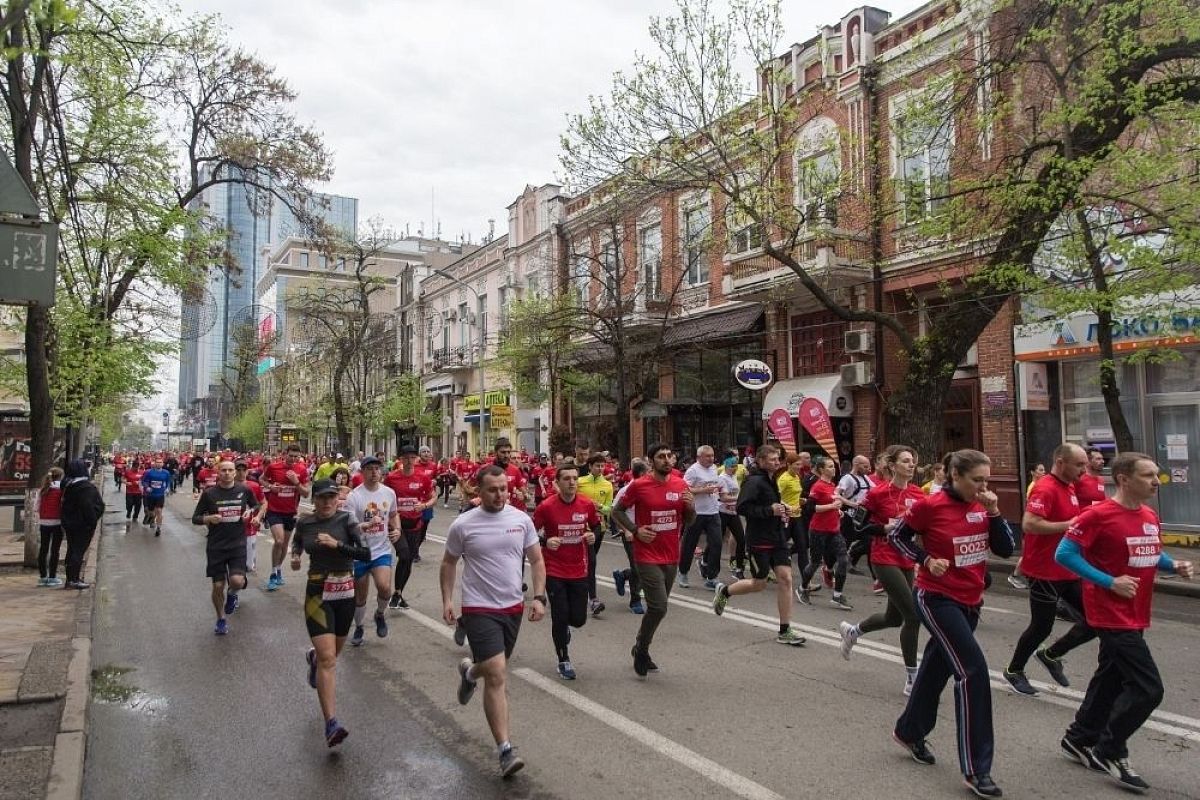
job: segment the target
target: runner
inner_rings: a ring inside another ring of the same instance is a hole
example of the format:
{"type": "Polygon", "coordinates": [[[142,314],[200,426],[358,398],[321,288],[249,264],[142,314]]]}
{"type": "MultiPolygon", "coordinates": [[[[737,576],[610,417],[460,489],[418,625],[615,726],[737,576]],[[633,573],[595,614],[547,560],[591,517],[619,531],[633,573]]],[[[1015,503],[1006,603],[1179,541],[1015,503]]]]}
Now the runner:
{"type": "MultiPolygon", "coordinates": [[[[615,491],[611,482],[604,476],[603,471],[606,461],[604,455],[598,454],[588,458],[586,467],[588,474],[578,478],[578,493],[593,502],[606,524],[611,512],[615,491]]],[[[598,560],[598,553],[603,541],[603,535],[595,538],[594,542],[590,542],[589,552],[588,583],[589,610],[594,617],[605,611],[605,605],[598,597],[596,588],[595,573],[598,560]]]]}
{"type": "Polygon", "coordinates": [[[472,655],[458,663],[458,702],[467,705],[480,679],[484,682],[484,711],[497,748],[501,775],[506,779],[525,766],[510,742],[507,688],[507,663],[515,647],[523,610],[523,562],[528,559],[533,590],[529,621],[537,622],[546,615],[546,571],[537,535],[530,516],[512,505],[504,467],[489,464],[476,475],[480,505],[458,517],[449,528],[439,577],[445,622],[466,632],[472,655]],[[463,559],[461,622],[455,617],[453,602],[458,560],[463,559]]]}
{"type": "MultiPolygon", "coordinates": [[[[641,615],[645,613],[645,607],[641,598],[641,585],[637,573],[633,550],[633,535],[617,524],[627,559],[628,567],[612,571],[617,596],[625,596],[627,583],[630,598],[629,605],[631,613],[641,615]]],[[[632,460],[628,479],[617,493],[613,503],[620,502],[627,492],[633,481],[645,475],[648,470],[646,463],[640,457],[632,460]]],[[[636,519],[636,509],[630,509],[626,512],[630,517],[636,519]]]]}
{"type": "Polygon", "coordinates": [[[647,449],[647,459],[651,465],[650,473],[632,482],[624,497],[612,510],[617,523],[634,537],[633,546],[635,566],[646,601],[646,607],[631,654],[635,673],[644,678],[649,672],[658,670],[649,653],[655,632],[667,614],[669,597],[678,566],[680,539],[684,527],[692,522],[694,511],[692,496],[681,476],[672,474],[675,455],[666,444],[654,444],[647,449]],[[635,518],[631,519],[625,510],[635,508],[635,518]]]}
{"type": "Polygon", "coordinates": [[[1060,686],[1070,686],[1061,659],[1067,652],[1097,637],[1083,620],[1082,585],[1073,572],[1054,561],[1058,544],[1079,513],[1075,484],[1086,468],[1087,456],[1082,448],[1073,444],[1062,444],[1054,451],[1051,472],[1039,478],[1029,493],[1022,521],[1024,534],[1021,564],[1029,583],[1030,622],[1018,641],[1003,677],[1015,692],[1032,697],[1038,693],[1025,676],[1024,669],[1030,656],[1034,654],[1060,686]],[[1065,603],[1078,623],[1048,648],[1039,647],[1052,632],[1060,601],[1065,603]]]}
{"type": "Polygon", "coordinates": [[[725,460],[718,481],[719,492],[718,496],[720,517],[723,533],[733,539],[733,551],[729,560],[729,568],[734,580],[745,579],[744,571],[746,563],[746,535],[736,507],[740,489],[744,481],[737,478],[736,470],[740,465],[735,454],[731,453],[725,460]]]}
{"type": "Polygon", "coordinates": [[[893,445],[884,452],[890,480],[871,489],[862,503],[869,513],[866,531],[871,540],[871,557],[877,577],[887,591],[887,605],[884,612],[873,614],[855,626],[843,620],[838,627],[842,640],[842,658],[849,660],[852,649],[863,634],[899,626],[902,656],[906,671],[904,695],[910,696],[917,672],[917,651],[920,622],[913,601],[914,562],[889,544],[886,537],[893,531],[911,507],[924,498],[925,494],[918,485],[912,482],[917,466],[916,452],[905,445],[893,445]]]}
{"type": "Polygon", "coordinates": [[[836,466],[832,460],[822,456],[813,459],[813,472],[817,477],[808,492],[806,506],[811,506],[813,510],[812,518],[808,525],[810,548],[809,564],[802,570],[800,601],[806,605],[811,605],[811,590],[805,588],[820,564],[827,570],[833,569],[833,591],[829,604],[844,610],[853,610],[843,592],[847,571],[847,554],[846,541],[840,532],[841,524],[841,512],[846,500],[836,493],[836,488],[832,482],[836,466]]]}
{"type": "Polygon", "coordinates": [[[778,643],[794,646],[804,645],[806,639],[790,624],[792,605],[792,575],[790,543],[787,536],[788,507],[781,501],[778,489],[771,476],[779,467],[779,450],[768,444],[758,447],[755,459],[756,466],[751,469],[737,499],[736,512],[746,517],[750,559],[751,578],[739,580],[727,586],[723,583],[716,584],[712,610],[719,616],[723,614],[730,597],[764,591],[767,585],[767,575],[772,572],[776,575],[777,604],[779,623],[778,643]]]}
{"type": "Polygon", "coordinates": [[[375,584],[377,605],[374,620],[377,637],[384,638],[389,633],[385,615],[392,587],[393,547],[401,538],[396,491],[381,483],[382,463],[377,457],[364,457],[359,463],[364,482],[351,491],[345,502],[344,508],[359,526],[359,531],[370,550],[370,561],[357,561],[354,566],[355,592],[354,631],[351,642],[355,647],[363,644],[366,606],[371,583],[375,584]]]}
{"type": "Polygon", "coordinates": [[[875,485],[869,477],[872,468],[870,458],[859,454],[852,459],[851,470],[842,476],[837,485],[837,493],[844,498],[847,511],[842,516],[841,531],[848,544],[849,574],[861,574],[857,567],[859,561],[863,555],[867,556],[868,570],[874,580],[875,574],[870,556],[871,536],[862,531],[867,519],[867,513],[862,504],[867,494],[875,485]]]}
{"type": "Polygon", "coordinates": [[[557,491],[537,506],[533,516],[534,528],[541,532],[546,575],[546,592],[549,598],[553,639],[557,660],[558,675],[565,680],[575,680],[577,675],[569,654],[570,628],[581,628],[587,621],[589,585],[594,585],[594,557],[590,552],[593,542],[602,537],[601,518],[595,503],[578,492],[579,470],[575,464],[558,467],[555,481],[557,491]]]}
{"type": "Polygon", "coordinates": [[[169,490],[169,494],[175,494],[179,481],[179,477],[180,463],[173,453],[168,453],[164,461],[164,469],[168,471],[171,475],[171,480],[169,490]]]}
{"type": "Polygon", "coordinates": [[[695,499],[695,519],[687,529],[681,547],[677,583],[682,588],[689,588],[689,572],[694,556],[694,551],[703,536],[705,544],[700,564],[700,574],[706,589],[715,590],[720,570],[722,549],[722,527],[719,512],[719,473],[715,466],[715,452],[711,446],[704,445],[697,448],[695,462],[688,467],[684,474],[684,480],[695,499]]]}
{"type": "Polygon", "coordinates": [[[132,461],[125,469],[125,503],[127,524],[131,524],[134,520],[141,519],[143,499],[141,482],[145,472],[136,461],[132,461]]]}
{"type": "Polygon", "coordinates": [[[396,557],[394,576],[394,588],[388,603],[388,608],[404,610],[410,607],[402,595],[412,571],[425,530],[424,511],[437,502],[433,486],[426,472],[418,469],[417,448],[406,444],[401,450],[399,466],[383,479],[384,484],[396,493],[401,535],[394,542],[396,557]]]}
{"type": "Polygon", "coordinates": [[[1150,625],[1155,571],[1174,572],[1189,580],[1194,573],[1191,561],[1175,561],[1162,548],[1159,516],[1146,503],[1153,499],[1159,487],[1159,467],[1148,455],[1134,452],[1120,453],[1111,463],[1116,495],[1084,510],[1060,542],[1056,554],[1057,562],[1082,578],[1086,620],[1100,638],[1098,664],[1083,701],[1060,744],[1066,755],[1090,768],[1105,771],[1122,787],[1144,793],[1150,785],[1129,765],[1127,741],[1150,716],[1163,699],[1163,682],[1143,634],[1150,625]]]}
{"type": "Polygon", "coordinates": [[[329,480],[314,482],[311,488],[314,511],[296,523],[291,562],[293,572],[301,568],[301,552],[309,553],[309,568],[307,576],[304,607],[306,624],[312,644],[306,655],[309,686],[316,689],[325,724],[324,729],[327,747],[335,747],[348,736],[348,730],[336,720],[335,688],[336,684],[336,661],[344,646],[354,615],[354,583],[352,571],[354,560],[370,561],[370,550],[364,543],[358,531],[358,526],[347,512],[336,510],[338,490],[329,480]]]}
{"type": "Polygon", "coordinates": [[[988,664],[973,631],[979,623],[988,549],[1007,559],[1016,545],[1008,525],[999,511],[997,495],[986,488],[990,473],[990,459],[979,451],[964,449],[945,456],[946,483],[942,491],[918,501],[887,537],[892,546],[919,565],[914,604],[931,634],[904,712],[896,722],[893,737],[918,763],[930,765],[936,761],[925,740],[936,724],[940,696],[949,678],[954,677],[958,754],[965,784],[979,797],[999,797],[1003,794],[991,777],[994,744],[988,664]]]}
{"type": "Polygon", "coordinates": [[[160,537],[164,505],[171,478],[170,474],[163,468],[161,459],[157,458],[152,462],[152,468],[143,474],[141,480],[144,510],[148,519],[152,514],[155,527],[155,537],[160,537]]]}
{"type": "Polygon", "coordinates": [[[262,477],[263,489],[267,499],[267,511],[266,520],[270,528],[273,541],[272,552],[272,570],[266,587],[268,591],[274,591],[284,584],[282,569],[283,560],[288,548],[288,540],[295,527],[300,497],[309,495],[307,472],[300,456],[300,447],[296,444],[289,444],[281,460],[273,461],[264,468],[262,477]]]}
{"type": "Polygon", "coordinates": [[[256,552],[257,536],[267,511],[265,495],[260,484],[256,481],[248,478],[248,466],[245,460],[239,459],[235,462],[236,481],[246,486],[253,495],[257,506],[255,512],[245,523],[245,530],[246,560],[248,573],[256,573],[256,552]]]}
{"type": "Polygon", "coordinates": [[[218,465],[218,484],[202,491],[192,515],[192,524],[207,526],[206,555],[207,559],[206,574],[212,581],[211,599],[217,616],[214,634],[223,635],[228,633],[227,615],[232,614],[239,606],[238,592],[246,585],[246,562],[245,525],[260,506],[250,488],[236,482],[235,463],[224,461],[218,465]]]}
{"type": "Polygon", "coordinates": [[[1094,447],[1086,450],[1087,460],[1086,472],[1079,477],[1076,487],[1076,492],[1081,510],[1093,504],[1102,502],[1107,498],[1104,481],[1103,472],[1105,461],[1103,453],[1094,447]]]}

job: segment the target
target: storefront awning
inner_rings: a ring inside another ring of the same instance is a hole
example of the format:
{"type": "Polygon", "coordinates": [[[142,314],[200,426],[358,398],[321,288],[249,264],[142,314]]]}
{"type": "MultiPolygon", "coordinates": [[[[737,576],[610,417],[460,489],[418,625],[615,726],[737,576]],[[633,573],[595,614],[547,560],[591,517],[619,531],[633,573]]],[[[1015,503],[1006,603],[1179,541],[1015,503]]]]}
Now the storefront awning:
{"type": "Polygon", "coordinates": [[[440,396],[451,395],[453,392],[453,385],[449,383],[427,387],[426,387],[425,391],[427,395],[436,396],[440,396]]]}
{"type": "Polygon", "coordinates": [[[778,381],[771,386],[763,400],[762,419],[767,419],[772,411],[778,408],[784,408],[793,417],[797,416],[800,403],[807,397],[815,397],[825,404],[831,417],[848,417],[853,415],[854,407],[852,398],[843,385],[839,374],[824,374],[778,381]]]}
{"type": "Polygon", "coordinates": [[[749,334],[755,331],[758,323],[763,315],[763,307],[756,303],[738,307],[726,311],[673,321],[663,335],[662,343],[664,347],[670,347],[713,340],[718,338],[725,339],[749,334]]]}

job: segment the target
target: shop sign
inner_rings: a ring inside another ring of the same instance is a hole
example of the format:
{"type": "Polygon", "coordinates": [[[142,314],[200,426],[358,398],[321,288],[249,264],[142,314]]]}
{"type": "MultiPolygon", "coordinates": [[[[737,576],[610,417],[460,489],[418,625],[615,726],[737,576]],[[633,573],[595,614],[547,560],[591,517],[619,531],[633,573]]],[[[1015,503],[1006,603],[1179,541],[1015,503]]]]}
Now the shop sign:
{"type": "Polygon", "coordinates": [[[513,417],[513,410],[511,406],[507,405],[494,405],[490,407],[490,417],[489,421],[490,427],[497,430],[504,429],[510,429],[514,426],[513,417]]]}
{"type": "MultiPolygon", "coordinates": [[[[499,389],[485,392],[484,397],[484,407],[490,409],[496,406],[507,406],[509,401],[509,389],[499,389]]],[[[463,401],[465,413],[469,414],[478,413],[480,409],[480,395],[478,393],[465,396],[463,401]]]]}
{"type": "Polygon", "coordinates": [[[1050,399],[1048,383],[1048,369],[1046,364],[1041,362],[1022,362],[1018,364],[1021,395],[1021,410],[1032,411],[1050,411],[1050,399]]]}
{"type": "Polygon", "coordinates": [[[744,388],[751,390],[761,390],[766,388],[773,382],[773,375],[770,366],[761,360],[753,359],[745,359],[734,366],[734,376],[737,383],[744,388]]]}

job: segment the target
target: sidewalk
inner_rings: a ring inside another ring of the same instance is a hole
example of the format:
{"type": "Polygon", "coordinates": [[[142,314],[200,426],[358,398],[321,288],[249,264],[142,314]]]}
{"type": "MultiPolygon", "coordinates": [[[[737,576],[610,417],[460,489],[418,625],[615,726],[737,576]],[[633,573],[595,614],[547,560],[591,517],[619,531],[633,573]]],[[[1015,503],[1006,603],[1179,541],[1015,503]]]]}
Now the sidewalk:
{"type": "MultiPolygon", "coordinates": [[[[1160,574],[1155,579],[1155,593],[1200,598],[1200,578],[1187,581],[1177,577],[1164,577],[1160,574]]],[[[1019,556],[1019,552],[1010,559],[988,558],[988,570],[1000,579],[1007,578],[1015,567],[1019,556]]],[[[1200,554],[1193,548],[1167,545],[1163,548],[1173,559],[1193,561],[1200,568],[1200,554]]]]}
{"type": "MultiPolygon", "coordinates": [[[[0,606],[6,610],[0,617],[0,800],[23,798],[53,798],[57,800],[77,800],[82,789],[90,663],[93,590],[80,591],[37,587],[37,570],[23,568],[23,543],[19,532],[0,531],[0,606]]],[[[94,584],[100,533],[96,534],[84,565],[84,579],[94,584]]],[[[59,577],[64,573],[60,558],[59,577]]]]}

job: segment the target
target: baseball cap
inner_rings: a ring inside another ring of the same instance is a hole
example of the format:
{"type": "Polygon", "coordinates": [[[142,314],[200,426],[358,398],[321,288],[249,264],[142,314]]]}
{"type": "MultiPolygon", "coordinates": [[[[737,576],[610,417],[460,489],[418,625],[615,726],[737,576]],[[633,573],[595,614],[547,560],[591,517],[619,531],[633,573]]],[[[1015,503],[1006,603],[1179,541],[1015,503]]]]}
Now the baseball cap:
{"type": "Polygon", "coordinates": [[[332,480],[324,479],[313,482],[311,493],[314,497],[320,496],[335,495],[339,493],[339,488],[332,480]]]}
{"type": "Polygon", "coordinates": [[[360,469],[362,469],[374,465],[378,465],[382,466],[382,461],[378,458],[374,456],[367,456],[362,459],[360,463],[360,469]]]}
{"type": "Polygon", "coordinates": [[[418,454],[417,448],[411,445],[405,445],[400,448],[400,455],[414,455],[418,454]]]}

